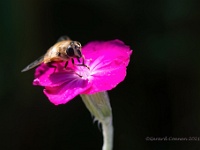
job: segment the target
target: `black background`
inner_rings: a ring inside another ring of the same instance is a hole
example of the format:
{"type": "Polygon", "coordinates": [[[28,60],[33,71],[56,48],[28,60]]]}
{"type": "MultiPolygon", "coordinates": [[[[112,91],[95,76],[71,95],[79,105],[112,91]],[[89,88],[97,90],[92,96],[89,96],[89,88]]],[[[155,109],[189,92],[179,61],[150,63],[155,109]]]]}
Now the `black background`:
{"type": "Polygon", "coordinates": [[[102,145],[102,136],[97,124],[94,124],[91,116],[85,107],[79,96],[68,103],[64,105],[55,106],[49,102],[47,98],[42,91],[43,87],[33,87],[32,82],[35,69],[21,74],[21,70],[29,63],[45,53],[48,48],[53,45],[58,38],[62,35],[69,35],[72,39],[80,41],[83,45],[92,40],[105,40],[120,39],[130,46],[133,51],[125,80],[109,93],[113,112],[115,133],[114,142],[114,150],[134,150],[138,149],[155,150],[174,150],[178,149],[187,150],[200,149],[199,141],[167,141],[163,142],[146,140],[147,137],[174,137],[181,138],[198,137],[200,141],[200,49],[200,13],[197,0],[95,0],[20,0],[16,1],[6,0],[1,0],[0,3],[0,44],[1,59],[0,68],[0,149],[5,150],[42,150],[46,149],[51,150],[78,150],[83,149],[100,150],[102,145]]]}

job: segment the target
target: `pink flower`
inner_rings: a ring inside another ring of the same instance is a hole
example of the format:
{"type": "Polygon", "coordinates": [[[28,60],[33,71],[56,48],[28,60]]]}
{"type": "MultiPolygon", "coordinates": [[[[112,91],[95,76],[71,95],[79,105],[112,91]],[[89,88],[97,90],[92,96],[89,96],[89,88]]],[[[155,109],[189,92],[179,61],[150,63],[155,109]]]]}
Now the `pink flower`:
{"type": "Polygon", "coordinates": [[[76,96],[80,94],[91,94],[104,91],[110,90],[122,81],[123,81],[126,75],[126,68],[129,62],[132,52],[129,47],[125,45],[122,41],[118,40],[114,40],[110,41],[101,42],[97,41],[91,42],[87,44],[82,48],[82,52],[85,57],[85,63],[90,69],[86,67],[73,65],[70,60],[66,70],[64,67],[65,62],[55,62],[54,65],[57,68],[51,68],[46,65],[42,64],[36,69],[35,76],[36,77],[33,83],[35,85],[45,86],[44,92],[51,102],[56,105],[61,104],[65,104],[76,96]]]}

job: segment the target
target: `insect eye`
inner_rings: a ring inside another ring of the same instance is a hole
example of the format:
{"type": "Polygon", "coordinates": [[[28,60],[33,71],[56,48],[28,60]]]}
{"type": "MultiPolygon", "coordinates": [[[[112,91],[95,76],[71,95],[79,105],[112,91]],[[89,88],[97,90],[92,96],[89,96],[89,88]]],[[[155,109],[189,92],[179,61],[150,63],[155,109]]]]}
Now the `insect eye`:
{"type": "Polygon", "coordinates": [[[77,51],[79,47],[76,45],[74,47],[77,51]]]}
{"type": "Polygon", "coordinates": [[[66,54],[69,56],[74,56],[74,49],[71,47],[70,47],[66,49],[66,54]]]}

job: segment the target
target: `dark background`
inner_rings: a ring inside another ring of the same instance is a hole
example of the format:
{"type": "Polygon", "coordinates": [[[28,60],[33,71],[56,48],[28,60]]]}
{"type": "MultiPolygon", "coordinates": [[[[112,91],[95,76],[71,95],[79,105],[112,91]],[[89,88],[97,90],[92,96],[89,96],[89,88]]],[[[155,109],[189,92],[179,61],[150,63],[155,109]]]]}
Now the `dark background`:
{"type": "Polygon", "coordinates": [[[92,40],[102,40],[121,39],[128,45],[130,45],[134,52],[127,70],[128,74],[125,80],[109,93],[113,112],[115,133],[114,144],[114,150],[175,150],[177,149],[188,150],[200,149],[200,141],[169,141],[165,142],[153,141],[147,141],[145,137],[174,137],[183,138],[196,137],[200,138],[200,40],[200,13],[198,4],[198,0],[95,0],[23,0],[16,1],[5,0],[0,0],[0,53],[1,51],[0,75],[0,149],[5,150],[42,150],[46,149],[51,150],[100,150],[102,145],[102,136],[97,124],[94,124],[91,116],[85,107],[79,96],[65,105],[55,106],[49,102],[47,98],[42,91],[43,87],[36,87],[31,84],[34,78],[34,69],[24,73],[19,72],[28,64],[46,52],[47,49],[54,44],[57,39],[62,35],[69,35],[72,39],[80,41],[83,45],[92,40]]]}

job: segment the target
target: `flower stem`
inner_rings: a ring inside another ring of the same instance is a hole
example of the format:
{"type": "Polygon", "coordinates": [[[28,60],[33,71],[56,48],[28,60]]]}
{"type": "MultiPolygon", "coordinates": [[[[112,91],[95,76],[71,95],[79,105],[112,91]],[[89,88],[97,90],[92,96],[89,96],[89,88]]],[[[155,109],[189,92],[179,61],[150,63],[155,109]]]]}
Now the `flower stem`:
{"type": "Polygon", "coordinates": [[[109,98],[107,92],[101,92],[97,93],[89,95],[81,95],[83,101],[87,108],[90,112],[95,118],[95,122],[97,120],[102,125],[103,137],[103,145],[102,150],[112,150],[113,146],[113,133],[112,116],[112,110],[110,104],[109,98]]]}
{"type": "Polygon", "coordinates": [[[109,119],[104,122],[102,122],[102,126],[103,132],[104,143],[102,149],[103,150],[112,150],[113,144],[113,132],[112,119],[109,119]]]}

